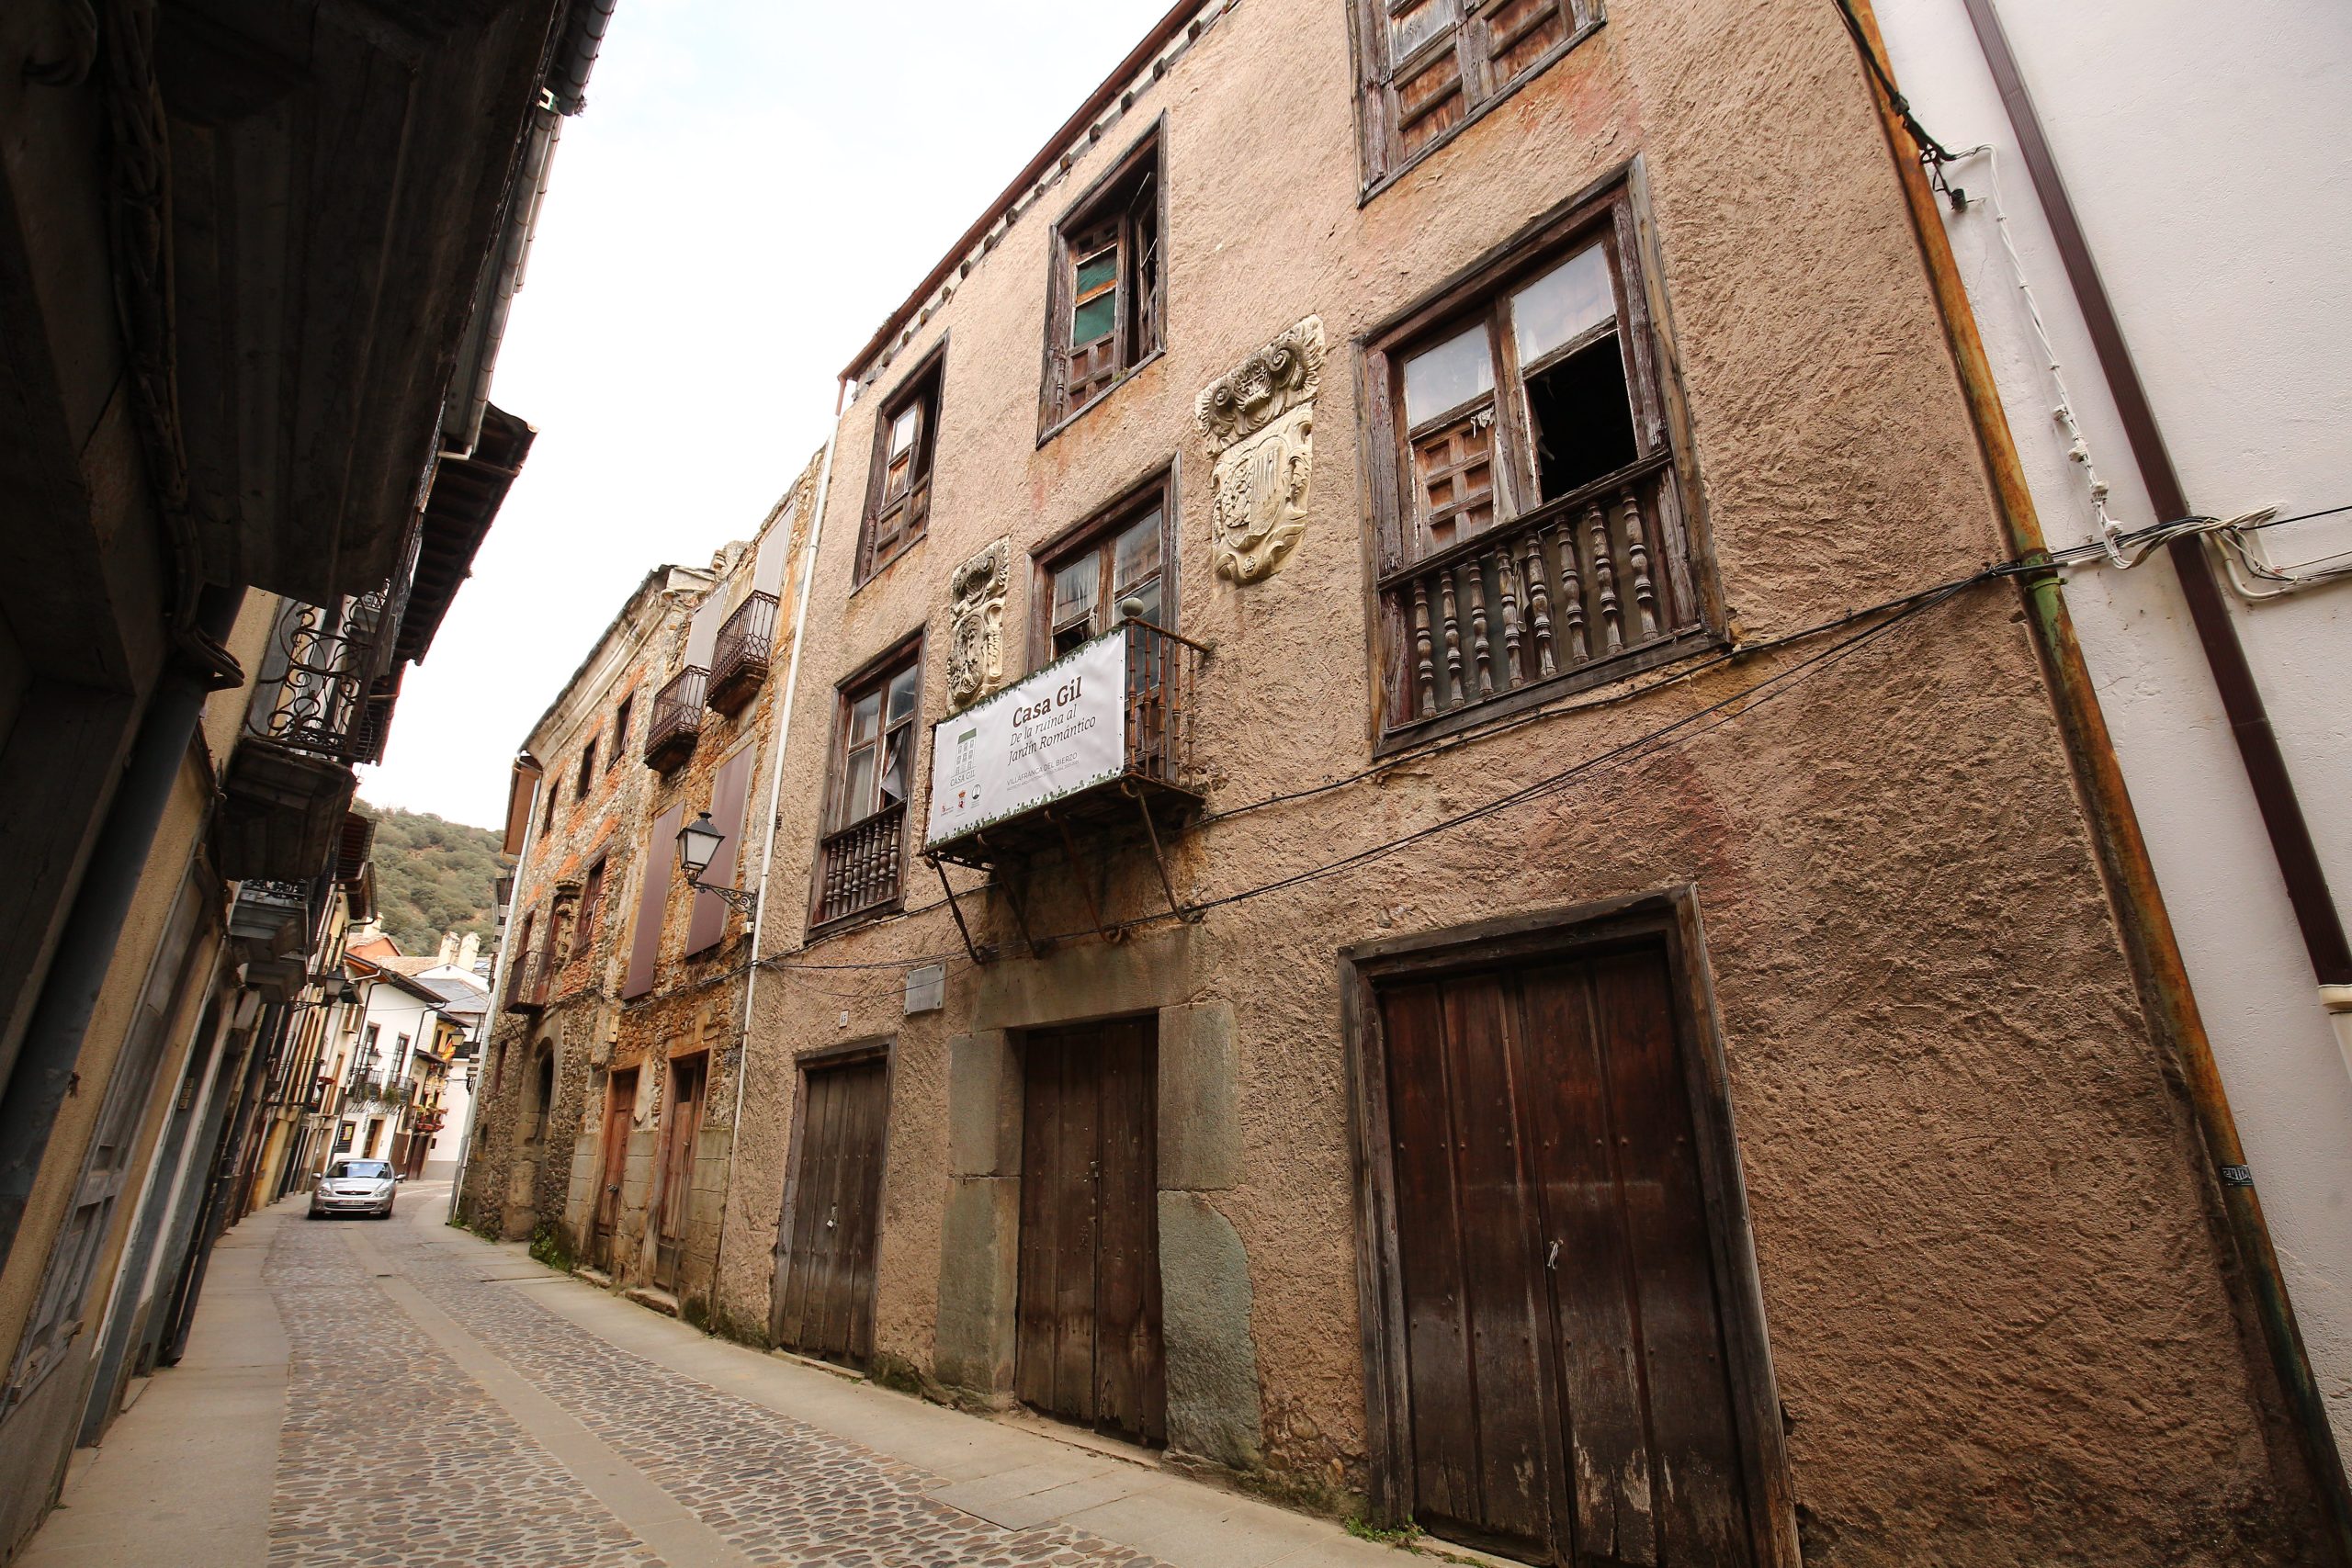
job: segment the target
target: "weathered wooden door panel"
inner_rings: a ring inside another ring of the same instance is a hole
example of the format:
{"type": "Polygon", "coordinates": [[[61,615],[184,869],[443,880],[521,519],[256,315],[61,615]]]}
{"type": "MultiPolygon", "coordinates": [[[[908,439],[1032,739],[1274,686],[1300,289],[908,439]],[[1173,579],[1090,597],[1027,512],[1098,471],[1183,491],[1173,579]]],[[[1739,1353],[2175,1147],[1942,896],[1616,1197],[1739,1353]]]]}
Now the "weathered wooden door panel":
{"type": "Polygon", "coordinates": [[[665,1111],[660,1207],[656,1224],[656,1283],[675,1292],[689,1223],[696,1145],[702,1122],[707,1084],[707,1056],[697,1055],[673,1061],[671,1101],[665,1111]]]}
{"type": "Polygon", "coordinates": [[[787,1254],[778,1292],[775,1330],[779,1342],[814,1355],[864,1363],[873,1353],[874,1282],[888,1085],[886,1064],[874,1060],[811,1070],[807,1074],[787,1254]]]}
{"type": "Polygon", "coordinates": [[[1690,1090],[1662,953],[1642,950],[1414,980],[1381,990],[1417,1514],[1431,1525],[1544,1562],[1677,1567],[1753,1562],[1753,1528],[1690,1090]]]}
{"type": "Polygon", "coordinates": [[[1025,1403],[1071,1420],[1149,1441],[1165,1440],[1165,1389],[1157,1242],[1156,1048],[1150,1021],[1128,1021],[1032,1034],[1025,1043],[1023,1190],[1016,1327],[1016,1394],[1025,1403]]]}
{"type": "Polygon", "coordinates": [[[613,1073],[608,1080],[601,1154],[602,1168],[593,1224],[592,1258],[597,1267],[609,1271],[614,1264],[614,1243],[621,1214],[621,1191],[626,1169],[628,1139],[633,1120],[638,1072],[633,1068],[613,1073]]]}

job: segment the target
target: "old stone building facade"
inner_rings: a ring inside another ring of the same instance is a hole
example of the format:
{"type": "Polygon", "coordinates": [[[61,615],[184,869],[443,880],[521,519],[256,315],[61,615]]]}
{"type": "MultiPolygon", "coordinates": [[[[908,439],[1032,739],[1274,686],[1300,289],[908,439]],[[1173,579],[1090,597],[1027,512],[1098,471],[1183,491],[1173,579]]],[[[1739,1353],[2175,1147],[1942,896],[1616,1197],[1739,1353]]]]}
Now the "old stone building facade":
{"type": "Polygon", "coordinates": [[[804,558],[822,465],[813,459],[749,541],[729,544],[705,570],[666,566],[650,575],[526,743],[510,812],[510,844],[523,856],[509,912],[500,998],[462,1201],[469,1222],[514,1238],[540,1235],[599,1275],[700,1318],[707,1310],[732,1121],[734,1068],[747,987],[751,912],[688,885],[676,867],[678,829],[707,811],[727,837],[719,858],[700,879],[709,887],[755,885],[774,773],[762,741],[777,732],[791,646],[792,565],[804,558]]]}
{"type": "MultiPolygon", "coordinates": [[[[1971,325],[1920,232],[1906,148],[1833,4],[1208,0],[1176,6],[850,364],[849,401],[812,489],[805,635],[739,718],[711,715],[673,772],[639,768],[630,829],[551,816],[509,930],[564,931],[563,887],[607,840],[625,857],[589,968],[500,1025],[493,1054],[566,1021],[553,1137],[516,1185],[517,1068],[484,1097],[470,1211],[561,1225],[574,1254],[739,1336],[852,1363],[962,1402],[1040,1408],[1315,1506],[1365,1513],[1546,1562],[2273,1562],[2324,1560],[2341,1472],[2294,1418],[2295,1329],[2258,1295],[2267,1257],[2225,1185],[2168,934],[2076,667],[2056,573],[1986,570],[2038,547],[1996,409],[1971,400],[1971,325]],[[701,948],[670,871],[678,826],[707,803],[760,888],[757,929],[706,910],[701,948]]],[[[532,738],[553,790],[605,695],[532,738]]],[[[642,688],[677,666],[648,623],[626,657],[642,688]]]]}

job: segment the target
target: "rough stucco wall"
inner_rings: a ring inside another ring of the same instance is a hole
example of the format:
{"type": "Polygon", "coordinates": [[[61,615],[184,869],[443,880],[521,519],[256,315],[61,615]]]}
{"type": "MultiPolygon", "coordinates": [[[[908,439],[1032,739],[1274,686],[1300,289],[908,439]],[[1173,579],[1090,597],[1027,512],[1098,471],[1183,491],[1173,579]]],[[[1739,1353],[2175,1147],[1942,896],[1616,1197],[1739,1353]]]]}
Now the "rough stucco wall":
{"type": "MultiPolygon", "coordinates": [[[[1216,1204],[1248,1247],[1270,1461],[1299,1470],[1364,1460],[1348,1103],[1333,953],[1346,943],[1691,882],[1703,909],[1791,1460],[1811,1551],[1831,1562],[2290,1561],[2295,1556],[2182,1114],[2143,1031],[2028,639],[2007,590],[1980,589],[1672,750],[1345,874],[1216,911],[1185,942],[1174,1000],[1234,1008],[1242,1178],[1216,1204]]],[[[1364,766],[1371,727],[1355,339],[1588,183],[1641,153],[1716,576],[1740,637],[1765,638],[1973,569],[1996,553],[1996,527],[1883,144],[1834,13],[1795,2],[1620,0],[1597,37],[1362,210],[1343,9],[1321,0],[1258,0],[1227,16],[1005,236],[842,421],[779,827],[771,953],[802,945],[794,897],[813,857],[836,681],[918,626],[927,628],[925,717],[944,712],[945,578],[988,541],[1010,532],[1017,558],[1172,457],[1179,468],[1182,626],[1216,647],[1195,747],[1220,810],[1364,766]],[[1160,113],[1170,203],[1167,354],[1041,448],[1034,440],[1048,223],[1160,113]],[[1195,391],[1310,311],[1329,336],[1307,534],[1278,576],[1238,590],[1208,571],[1206,457],[1191,423],[1195,391]],[[930,537],[852,595],[849,574],[879,396],[944,333],[949,336],[930,537]]],[[[876,1314],[880,1350],[927,1366],[937,1291],[947,1037],[1020,1020],[974,1017],[981,990],[943,908],[843,933],[788,960],[810,967],[762,977],[735,1201],[764,1217],[727,1240],[726,1300],[764,1313],[764,1259],[789,1146],[790,1055],[818,1043],[897,1034],[876,1314]],[[902,1020],[898,964],[951,955],[945,1011],[902,1020]]],[[[1225,821],[1176,849],[1178,886],[1216,896],[1328,863],[1598,755],[1780,667],[1768,660],[1625,703],[1471,740],[1333,795],[1225,821]]],[[[1159,895],[1145,861],[1110,855],[1110,916],[1145,913],[1159,895]]],[[[1006,615],[1008,671],[1028,667],[1029,570],[1018,566],[1006,615]]],[[[1075,899],[1044,886],[1030,920],[1040,932],[1083,925],[1075,899]]],[[[1010,941],[1011,922],[979,896],[980,936],[1010,941]]],[[[918,864],[910,906],[936,899],[918,864]]]]}

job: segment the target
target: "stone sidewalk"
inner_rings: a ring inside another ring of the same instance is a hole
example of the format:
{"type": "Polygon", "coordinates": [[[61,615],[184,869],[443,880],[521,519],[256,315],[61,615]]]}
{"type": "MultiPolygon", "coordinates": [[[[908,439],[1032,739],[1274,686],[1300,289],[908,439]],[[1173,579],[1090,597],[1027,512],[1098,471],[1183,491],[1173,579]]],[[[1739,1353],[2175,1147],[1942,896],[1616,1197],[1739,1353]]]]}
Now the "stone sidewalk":
{"type": "Polygon", "coordinates": [[[286,1207],[249,1219],[223,1244],[187,1360],[161,1376],[70,1478],[64,1503],[19,1559],[24,1568],[264,1563],[455,1568],[474,1564],[822,1564],[858,1568],[970,1563],[994,1568],[1399,1568],[1399,1553],[1350,1538],[1339,1528],[1165,1472],[1144,1456],[1039,1422],[987,1420],[942,1409],[831,1371],[719,1341],[442,1224],[447,1186],[411,1184],[392,1224],[306,1223],[286,1207]]]}

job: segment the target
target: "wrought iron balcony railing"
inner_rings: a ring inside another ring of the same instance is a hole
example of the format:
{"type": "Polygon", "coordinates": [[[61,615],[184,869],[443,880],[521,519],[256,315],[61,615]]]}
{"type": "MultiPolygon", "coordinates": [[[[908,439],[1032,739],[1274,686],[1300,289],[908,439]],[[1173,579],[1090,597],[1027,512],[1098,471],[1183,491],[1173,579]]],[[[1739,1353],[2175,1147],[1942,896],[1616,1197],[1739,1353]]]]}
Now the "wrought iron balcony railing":
{"type": "Polygon", "coordinates": [[[726,619],[716,635],[707,691],[707,706],[731,714],[750,700],[768,676],[778,615],[778,599],[773,592],[754,592],[726,619]]]}
{"type": "Polygon", "coordinates": [[[248,723],[254,733],[300,751],[345,763],[379,761],[398,682],[391,655],[399,609],[388,585],[325,607],[289,602],[282,608],[271,647],[260,671],[263,693],[251,710],[248,723]]]}
{"type": "Polygon", "coordinates": [[[708,671],[699,667],[687,666],[656,693],[647,728],[644,754],[646,764],[665,773],[684,762],[694,751],[705,712],[708,671]]]}

